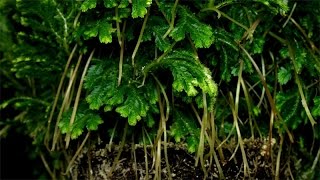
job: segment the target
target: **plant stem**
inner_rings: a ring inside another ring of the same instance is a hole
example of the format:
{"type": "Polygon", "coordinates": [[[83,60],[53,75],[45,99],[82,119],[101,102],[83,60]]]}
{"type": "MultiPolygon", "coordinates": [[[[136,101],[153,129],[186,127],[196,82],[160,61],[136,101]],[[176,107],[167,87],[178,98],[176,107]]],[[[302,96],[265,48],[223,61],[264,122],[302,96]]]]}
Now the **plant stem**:
{"type": "Polygon", "coordinates": [[[287,24],[291,18],[296,7],[297,3],[295,2],[288,17],[284,24],[283,24],[282,28],[284,28],[287,24]]]}
{"type": "Polygon", "coordinates": [[[70,93],[72,86],[73,86],[76,79],[77,72],[80,65],[80,63],[82,59],[82,55],[80,55],[76,66],[74,71],[69,81],[69,82],[65,96],[63,100],[61,108],[58,115],[55,127],[53,138],[52,146],[51,151],[53,151],[58,140],[59,133],[58,131],[59,127],[58,126],[63,113],[65,110],[66,104],[68,104],[68,101],[71,100],[70,93]]]}
{"type": "MultiPolygon", "coordinates": [[[[240,148],[243,160],[244,166],[244,176],[247,177],[249,176],[250,178],[250,171],[246,155],[245,151],[241,134],[240,129],[238,123],[237,117],[238,117],[237,113],[236,109],[237,110],[236,106],[238,106],[233,103],[233,97],[231,91],[230,94],[230,103],[233,116],[234,121],[236,128],[238,137],[238,141],[240,148]]],[[[235,102],[237,102],[237,95],[236,98],[235,102]]]]}
{"type": "Polygon", "coordinates": [[[176,15],[176,10],[179,0],[175,0],[174,6],[173,7],[171,11],[171,16],[172,14],[170,25],[169,23],[169,28],[163,36],[162,38],[165,39],[170,33],[174,28],[175,17],[176,15]]]}
{"type": "MultiPolygon", "coordinates": [[[[95,48],[91,53],[88,59],[82,74],[76,96],[72,113],[69,124],[69,126],[70,130],[75,120],[77,110],[80,99],[80,97],[84,80],[86,73],[89,67],[89,65],[91,61],[95,51],[95,48]]],[[[64,147],[68,148],[70,140],[71,135],[71,131],[68,131],[66,137],[65,136],[66,146],[64,147]]]]}
{"type": "Polygon", "coordinates": [[[52,180],[56,180],[56,177],[54,171],[53,173],[49,166],[42,152],[40,152],[40,157],[44,165],[46,170],[47,170],[48,174],[50,175],[52,180]]]}
{"type": "MultiPolygon", "coordinates": [[[[279,119],[282,124],[283,120],[280,114],[279,114],[277,109],[275,105],[275,101],[273,99],[266,82],[263,75],[262,74],[259,68],[251,56],[244,48],[240,43],[239,46],[247,56],[249,60],[250,60],[259,76],[261,82],[265,89],[268,100],[273,112],[279,119]]],[[[292,134],[291,134],[286,125],[285,123],[284,126],[284,127],[288,135],[290,140],[292,143],[294,142],[292,134]]],[[[269,129],[270,132],[272,132],[272,129],[269,129]]],[[[272,128],[271,126],[270,128],[272,128]]]]}
{"type": "Polygon", "coordinates": [[[111,170],[110,171],[107,176],[110,177],[111,177],[114,170],[119,161],[119,159],[123,150],[123,148],[125,144],[126,138],[128,127],[128,122],[126,122],[125,125],[123,135],[121,141],[121,143],[119,151],[112,164],[111,170]]]}
{"type": "Polygon", "coordinates": [[[119,7],[115,7],[115,12],[116,20],[116,24],[117,34],[118,42],[121,48],[121,43],[122,45],[121,41],[122,37],[121,39],[121,33],[119,21],[118,8],[119,7]]]}
{"type": "Polygon", "coordinates": [[[121,38],[120,47],[120,54],[119,67],[118,82],[118,86],[120,86],[122,78],[122,73],[123,69],[122,71],[123,65],[124,49],[125,40],[125,36],[124,34],[126,26],[126,20],[123,25],[122,34],[120,40],[121,38]]]}
{"type": "Polygon", "coordinates": [[[222,17],[221,16],[221,15],[229,20],[234,23],[241,27],[247,31],[249,30],[248,27],[247,27],[239,22],[232,18],[226,14],[222,12],[215,7],[209,7],[211,8],[207,8],[201,9],[202,13],[204,11],[210,11],[208,10],[214,11],[218,14],[218,18],[222,17]]]}
{"type": "MultiPolygon", "coordinates": [[[[164,140],[164,150],[165,160],[169,177],[169,180],[172,180],[171,172],[170,168],[169,159],[168,161],[167,144],[167,135],[166,122],[169,118],[170,109],[169,105],[169,101],[164,88],[160,82],[157,78],[157,77],[153,75],[154,78],[159,86],[162,93],[164,97],[166,104],[166,115],[164,115],[164,111],[163,106],[161,102],[160,93],[158,93],[159,99],[159,106],[160,112],[161,124],[162,124],[161,126],[163,130],[164,140]]],[[[160,140],[161,142],[161,139],[160,140]]]]}
{"type": "Polygon", "coordinates": [[[203,97],[203,113],[201,125],[200,139],[199,143],[198,148],[195,165],[196,167],[200,158],[200,163],[202,167],[202,169],[204,173],[204,177],[208,176],[207,175],[207,171],[205,167],[203,156],[204,156],[204,139],[207,127],[208,116],[207,103],[206,94],[203,92],[202,91],[203,97]]]}
{"type": "Polygon", "coordinates": [[[140,44],[142,40],[143,35],[146,25],[150,12],[150,6],[147,11],[147,15],[146,13],[143,24],[141,28],[137,43],[136,44],[135,48],[132,55],[132,65],[134,68],[135,63],[134,59],[135,59],[136,54],[139,48],[140,44]]]}
{"type": "Polygon", "coordinates": [[[53,118],[54,112],[57,105],[58,100],[60,96],[60,93],[62,88],[63,82],[65,78],[70,65],[72,59],[77,48],[77,44],[76,44],[73,49],[70,55],[69,56],[68,60],[65,67],[64,71],[60,80],[60,81],[57,92],[55,96],[54,102],[52,107],[48,121],[47,129],[46,134],[44,139],[44,143],[48,150],[49,150],[49,145],[50,128],[51,122],[53,118]]]}
{"type": "Polygon", "coordinates": [[[65,172],[61,174],[66,175],[67,175],[73,163],[80,153],[83,147],[88,139],[90,135],[90,131],[89,130],[86,136],[80,146],[77,150],[75,154],[72,158],[67,167],[65,172]]]}
{"type": "Polygon", "coordinates": [[[275,180],[279,180],[279,176],[280,172],[279,173],[280,167],[280,162],[282,150],[283,140],[284,142],[284,138],[280,133],[280,142],[279,149],[277,157],[276,165],[276,169],[275,180]]]}
{"type": "Polygon", "coordinates": [[[313,162],[311,169],[313,171],[315,171],[315,169],[320,157],[320,147],[319,147],[316,157],[313,162]]]}

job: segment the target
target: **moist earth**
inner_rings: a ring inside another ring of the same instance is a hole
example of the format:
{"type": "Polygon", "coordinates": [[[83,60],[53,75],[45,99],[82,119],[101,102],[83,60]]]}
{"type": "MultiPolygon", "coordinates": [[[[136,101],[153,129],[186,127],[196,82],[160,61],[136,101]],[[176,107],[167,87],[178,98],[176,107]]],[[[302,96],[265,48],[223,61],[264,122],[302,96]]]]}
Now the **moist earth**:
{"type": "MultiPolygon", "coordinates": [[[[121,154],[116,164],[113,164],[117,156],[121,150],[121,147],[117,145],[112,146],[100,144],[95,146],[90,149],[84,148],[82,152],[77,159],[72,168],[71,173],[73,179],[96,179],[94,180],[104,179],[121,180],[126,179],[153,179],[155,175],[155,171],[153,159],[151,154],[152,150],[152,146],[145,146],[147,153],[145,153],[143,145],[125,145],[122,149],[121,154]],[[148,170],[148,178],[147,177],[147,168],[148,170]],[[114,166],[113,171],[111,166],[114,166]]],[[[268,156],[268,141],[265,139],[244,139],[244,146],[250,170],[249,176],[244,176],[243,167],[243,160],[240,149],[235,140],[227,145],[221,146],[220,153],[216,151],[224,175],[226,179],[273,179],[275,174],[273,169],[275,169],[276,156],[278,149],[275,144],[271,149],[273,156],[268,156]]],[[[171,178],[177,180],[197,180],[203,179],[205,175],[199,162],[195,167],[195,153],[189,153],[185,145],[180,144],[168,143],[167,149],[171,178]]],[[[210,158],[204,162],[204,166],[207,170],[207,175],[206,179],[219,179],[218,169],[213,158],[210,167],[210,158]]],[[[169,172],[165,161],[163,147],[162,145],[161,158],[161,179],[169,179],[169,172]]],[[[281,168],[280,175],[280,179],[287,179],[288,176],[284,168],[281,168]]],[[[282,162],[280,167],[285,167],[282,162]]],[[[206,152],[209,152],[207,147],[206,152]]]]}

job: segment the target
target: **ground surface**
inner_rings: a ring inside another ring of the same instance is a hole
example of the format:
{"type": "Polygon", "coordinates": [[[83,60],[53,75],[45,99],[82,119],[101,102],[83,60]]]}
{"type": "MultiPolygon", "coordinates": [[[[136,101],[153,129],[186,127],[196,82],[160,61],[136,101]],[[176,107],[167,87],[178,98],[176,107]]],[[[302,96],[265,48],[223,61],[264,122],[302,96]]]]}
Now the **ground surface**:
{"type": "MultiPolygon", "coordinates": [[[[72,169],[72,175],[74,179],[137,179],[152,179],[155,175],[155,171],[153,167],[153,160],[151,155],[150,155],[152,148],[148,146],[147,150],[148,178],[146,178],[146,165],[144,148],[140,145],[135,145],[135,151],[132,150],[132,146],[126,145],[124,147],[118,162],[114,167],[114,170],[112,176],[108,176],[112,168],[114,160],[119,152],[120,146],[113,146],[109,152],[109,145],[100,146],[102,145],[90,149],[92,150],[84,149],[83,151],[76,161],[72,169]]],[[[256,139],[254,140],[246,140],[244,145],[250,169],[250,177],[242,178],[244,177],[243,168],[243,162],[240,149],[239,147],[233,158],[229,160],[236,148],[237,144],[225,146],[223,148],[223,154],[225,160],[221,160],[221,154],[217,153],[224,175],[226,179],[273,179],[273,171],[271,158],[267,156],[265,150],[267,142],[266,140],[256,139]]],[[[204,174],[200,165],[195,166],[195,155],[187,152],[185,146],[169,143],[167,149],[170,168],[172,178],[176,180],[181,179],[191,180],[202,179],[204,178],[204,174]]],[[[217,167],[213,160],[212,166],[210,168],[209,161],[206,161],[205,166],[208,172],[208,175],[206,179],[218,179],[219,175],[217,167]]],[[[161,179],[169,179],[169,175],[162,150],[161,173],[161,179]]],[[[286,171],[282,169],[280,179],[287,179],[286,171]]],[[[276,144],[273,149],[275,155],[277,151],[276,144]]],[[[276,158],[274,155],[273,159],[274,163],[276,158]]]]}

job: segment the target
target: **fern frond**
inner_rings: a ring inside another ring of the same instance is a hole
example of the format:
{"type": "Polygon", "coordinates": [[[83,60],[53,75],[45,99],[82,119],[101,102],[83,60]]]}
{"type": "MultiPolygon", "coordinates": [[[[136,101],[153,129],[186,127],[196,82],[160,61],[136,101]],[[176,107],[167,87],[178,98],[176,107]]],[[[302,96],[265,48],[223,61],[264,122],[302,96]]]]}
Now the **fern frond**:
{"type": "Polygon", "coordinates": [[[292,71],[285,69],[287,68],[281,67],[278,73],[278,80],[281,85],[283,85],[287,84],[288,81],[291,80],[292,77],[291,72],[292,71]]]}
{"type": "Polygon", "coordinates": [[[175,110],[173,116],[173,123],[170,127],[170,135],[174,137],[176,142],[180,142],[183,140],[187,141],[188,151],[192,153],[196,151],[199,143],[200,129],[197,125],[197,123],[195,119],[193,119],[191,115],[187,115],[186,113],[182,113],[181,111],[175,110]]]}
{"type": "Polygon", "coordinates": [[[312,109],[312,115],[316,117],[320,117],[320,96],[316,96],[313,100],[314,101],[314,105],[312,109]]]}
{"type": "Polygon", "coordinates": [[[132,0],[132,17],[135,18],[139,17],[143,18],[146,13],[147,13],[147,9],[146,8],[150,6],[151,6],[152,2],[152,0],[132,0]]]}
{"type": "Polygon", "coordinates": [[[294,130],[295,129],[300,125],[303,121],[300,114],[301,114],[301,105],[301,101],[298,91],[291,91],[286,93],[282,92],[278,93],[276,97],[276,104],[277,108],[281,114],[282,117],[287,126],[294,130]]]}
{"type": "Polygon", "coordinates": [[[81,26],[78,33],[83,35],[84,40],[86,40],[95,37],[97,37],[99,33],[99,39],[101,43],[103,43],[107,44],[111,42],[112,42],[112,35],[116,30],[117,29],[113,28],[112,24],[108,19],[107,17],[97,21],[85,24],[86,25],[81,26]]]}
{"type": "Polygon", "coordinates": [[[86,0],[82,3],[81,8],[81,9],[84,13],[85,12],[96,7],[97,3],[97,0],[86,0]]]}
{"type": "Polygon", "coordinates": [[[89,130],[97,130],[99,125],[103,123],[103,121],[99,115],[95,112],[89,109],[85,103],[82,103],[79,107],[77,112],[76,115],[74,123],[71,127],[70,124],[70,120],[72,112],[72,108],[64,114],[60,122],[59,121],[59,126],[62,134],[70,133],[71,134],[71,138],[74,139],[78,138],[83,132],[85,128],[89,130]]]}
{"type": "Polygon", "coordinates": [[[172,84],[173,90],[178,93],[185,92],[187,96],[194,97],[198,95],[198,89],[200,88],[203,92],[207,93],[212,101],[208,106],[213,107],[214,100],[217,94],[217,86],[213,80],[212,81],[211,73],[208,68],[205,67],[197,58],[193,53],[182,50],[178,51],[174,51],[166,56],[160,61],[149,64],[145,69],[145,74],[149,71],[155,70],[160,67],[170,69],[172,73],[174,80],[172,84]]]}
{"type": "Polygon", "coordinates": [[[177,13],[179,16],[179,18],[175,27],[169,36],[173,38],[176,41],[180,41],[184,39],[185,39],[186,34],[190,34],[190,36],[195,45],[195,47],[200,48],[206,48],[210,47],[213,42],[213,31],[211,27],[211,26],[205,24],[200,22],[192,13],[188,11],[185,7],[179,6],[177,13]]]}
{"type": "Polygon", "coordinates": [[[118,0],[103,0],[104,4],[105,7],[108,8],[113,8],[117,6],[118,4],[118,0]]]}
{"type": "Polygon", "coordinates": [[[145,87],[137,88],[137,83],[133,83],[133,80],[129,79],[131,71],[132,70],[130,65],[126,64],[123,65],[123,71],[124,77],[127,77],[127,79],[123,79],[123,82],[119,87],[117,83],[118,70],[118,66],[114,62],[106,61],[93,66],[89,70],[85,82],[84,87],[90,92],[86,99],[89,104],[90,109],[98,109],[103,106],[105,111],[109,111],[113,109],[117,112],[123,117],[128,119],[129,124],[133,126],[143,117],[146,117],[151,106],[157,103],[158,99],[155,89],[154,83],[151,82],[146,84],[145,87]]]}

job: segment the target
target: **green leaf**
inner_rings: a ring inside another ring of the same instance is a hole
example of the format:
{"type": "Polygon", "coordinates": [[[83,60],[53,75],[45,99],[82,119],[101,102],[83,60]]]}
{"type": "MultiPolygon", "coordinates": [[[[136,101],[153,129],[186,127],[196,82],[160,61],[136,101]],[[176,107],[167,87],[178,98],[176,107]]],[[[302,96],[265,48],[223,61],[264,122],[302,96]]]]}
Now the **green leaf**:
{"type": "Polygon", "coordinates": [[[192,40],[197,48],[201,48],[205,47],[206,48],[210,47],[213,42],[213,32],[211,26],[205,24],[200,22],[195,16],[184,7],[179,6],[177,13],[179,14],[179,18],[175,27],[171,33],[170,34],[171,37],[176,41],[180,41],[184,39],[187,33],[191,35],[190,36],[192,40]]]}
{"type": "Polygon", "coordinates": [[[236,51],[238,51],[239,48],[238,48],[235,40],[231,33],[228,32],[224,29],[220,28],[216,28],[214,31],[214,36],[213,34],[217,47],[218,51],[221,47],[226,46],[236,51]]]}
{"type": "Polygon", "coordinates": [[[112,42],[112,33],[116,31],[117,30],[112,27],[112,24],[107,21],[102,21],[99,25],[99,39],[101,43],[103,43],[107,44],[112,42]]]}
{"type": "Polygon", "coordinates": [[[173,123],[170,127],[170,135],[173,136],[176,142],[181,142],[183,139],[187,141],[188,151],[192,153],[196,151],[197,148],[199,143],[200,129],[197,124],[197,121],[194,119],[187,113],[185,113],[178,110],[174,111],[173,119],[173,123]]]}
{"type": "Polygon", "coordinates": [[[165,33],[168,28],[168,26],[164,26],[160,27],[161,26],[156,26],[154,29],[155,36],[155,40],[156,46],[157,47],[162,51],[167,51],[169,48],[171,44],[170,43],[169,39],[167,38],[162,38],[162,37],[165,33]]]}
{"type": "Polygon", "coordinates": [[[261,36],[260,37],[254,38],[253,43],[252,41],[253,49],[253,54],[261,54],[263,51],[264,46],[265,42],[265,38],[261,36]]]}
{"type": "Polygon", "coordinates": [[[287,84],[288,81],[291,80],[292,76],[290,71],[283,67],[281,67],[278,73],[278,80],[281,85],[283,85],[287,84]]]}
{"type": "Polygon", "coordinates": [[[103,121],[100,116],[93,111],[88,108],[86,103],[81,103],[78,108],[76,114],[74,123],[70,127],[70,120],[72,113],[73,109],[68,110],[70,111],[65,112],[60,122],[59,121],[59,126],[62,134],[65,134],[70,132],[72,140],[78,138],[83,132],[85,127],[89,130],[97,130],[99,125],[103,123],[103,121]]]}
{"type": "Polygon", "coordinates": [[[93,115],[89,113],[89,114],[86,115],[87,122],[86,127],[89,130],[96,130],[98,129],[98,125],[102,124],[103,122],[100,116],[95,114],[93,115]]]}
{"type": "Polygon", "coordinates": [[[230,61],[232,61],[231,57],[228,55],[226,49],[223,47],[221,47],[222,51],[220,56],[221,58],[221,63],[220,68],[221,70],[220,75],[221,73],[221,78],[227,82],[229,82],[231,79],[231,68],[230,61]]]}
{"type": "Polygon", "coordinates": [[[200,62],[195,55],[187,51],[175,51],[164,58],[160,63],[170,68],[174,77],[174,81],[172,85],[174,90],[179,92],[184,91],[190,96],[194,96],[198,94],[196,87],[200,87],[202,90],[210,95],[215,96],[217,91],[217,87],[212,79],[210,71],[204,66],[200,62]]]}
{"type": "Polygon", "coordinates": [[[96,37],[97,36],[99,31],[99,27],[98,23],[91,23],[86,25],[82,28],[84,29],[83,36],[85,40],[89,39],[93,37],[96,37]]]}
{"type": "Polygon", "coordinates": [[[307,60],[306,62],[307,57],[307,53],[304,51],[306,51],[305,48],[303,48],[300,44],[296,43],[296,45],[295,50],[296,48],[295,55],[295,60],[297,67],[297,73],[300,74],[302,70],[302,68],[306,66],[307,60]]]}
{"type": "Polygon", "coordinates": [[[117,5],[117,0],[103,0],[104,2],[104,6],[107,8],[113,8],[117,6],[118,4],[117,5]]]}
{"type": "Polygon", "coordinates": [[[106,18],[99,20],[94,23],[89,23],[81,27],[83,32],[83,36],[85,40],[87,40],[94,37],[97,37],[99,33],[99,39],[101,43],[103,43],[107,44],[112,42],[112,32],[113,34],[116,30],[117,29],[113,28],[111,23],[106,18]]]}
{"type": "Polygon", "coordinates": [[[129,4],[129,0],[120,0],[120,2],[118,8],[126,8],[129,4]]]}
{"type": "Polygon", "coordinates": [[[139,17],[143,18],[144,16],[147,12],[147,7],[148,7],[152,4],[152,0],[132,0],[132,17],[135,18],[139,17]]]}
{"type": "Polygon", "coordinates": [[[277,13],[282,12],[284,13],[288,11],[289,9],[288,5],[288,1],[286,0],[255,0],[253,1],[259,2],[263,4],[276,14],[277,13]]]}
{"type": "MultiPolygon", "coordinates": [[[[178,93],[185,92],[187,96],[194,97],[199,94],[199,89],[208,94],[210,103],[209,106],[212,107],[217,93],[217,86],[212,79],[210,70],[203,65],[192,52],[182,50],[174,51],[166,56],[159,62],[155,62],[148,65],[145,69],[145,74],[149,71],[155,70],[159,67],[167,68],[171,70],[174,80],[172,84],[173,90],[178,93]]],[[[200,93],[200,97],[202,98],[202,93],[200,93]]]]}
{"type": "Polygon", "coordinates": [[[147,114],[148,109],[149,111],[149,105],[146,100],[144,96],[135,88],[132,88],[128,93],[128,95],[126,99],[121,106],[117,107],[116,110],[122,117],[128,118],[128,120],[129,124],[133,126],[136,125],[137,121],[141,120],[142,115],[144,118],[147,114]]]}
{"type": "Polygon", "coordinates": [[[89,95],[85,98],[89,104],[90,109],[98,109],[103,106],[105,111],[109,111],[113,109],[117,112],[123,117],[128,119],[129,124],[133,126],[140,120],[147,115],[151,106],[157,103],[158,99],[157,94],[154,92],[156,88],[154,85],[153,81],[148,81],[143,87],[139,88],[137,83],[129,83],[134,81],[125,77],[129,77],[132,71],[132,67],[130,65],[126,64],[123,65],[123,79],[119,87],[117,82],[118,76],[118,64],[111,60],[105,60],[107,61],[100,62],[96,65],[92,66],[89,70],[85,80],[84,87],[89,91],[89,95]]]}
{"type": "Polygon", "coordinates": [[[320,96],[316,96],[313,100],[314,101],[314,105],[312,109],[312,115],[316,117],[319,117],[320,115],[320,96]]]}
{"type": "Polygon", "coordinates": [[[298,91],[291,91],[286,93],[282,92],[278,93],[276,96],[276,106],[280,113],[283,118],[285,124],[290,128],[294,130],[295,129],[303,122],[303,120],[300,115],[301,113],[301,101],[298,91]]]}
{"type": "Polygon", "coordinates": [[[87,10],[95,8],[97,4],[97,0],[86,0],[82,3],[81,8],[81,10],[84,12],[88,11],[87,10]]]}

